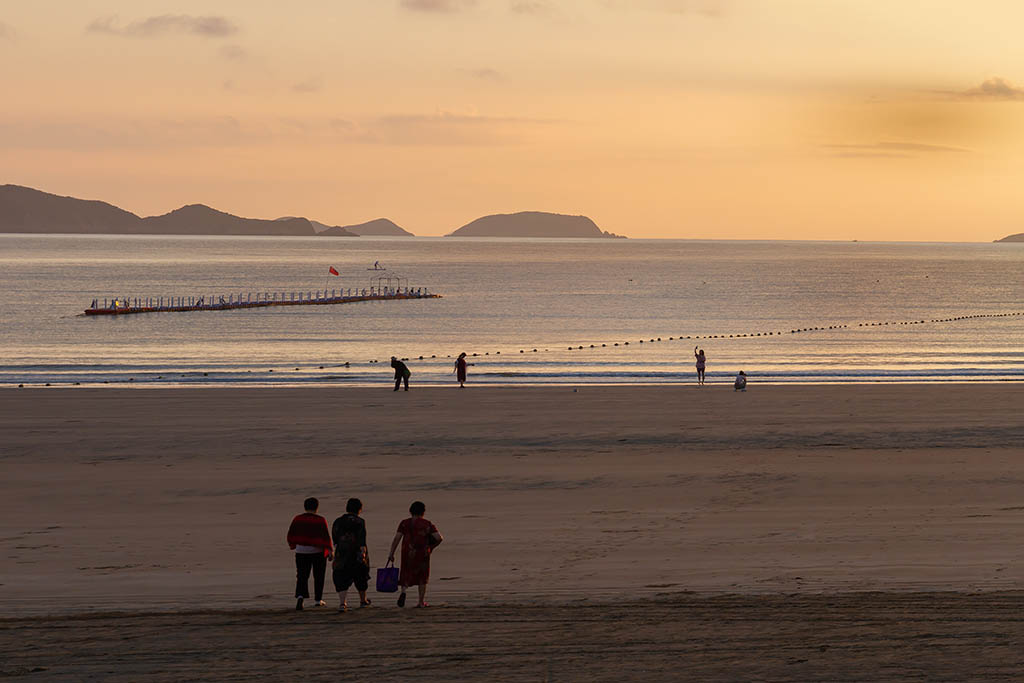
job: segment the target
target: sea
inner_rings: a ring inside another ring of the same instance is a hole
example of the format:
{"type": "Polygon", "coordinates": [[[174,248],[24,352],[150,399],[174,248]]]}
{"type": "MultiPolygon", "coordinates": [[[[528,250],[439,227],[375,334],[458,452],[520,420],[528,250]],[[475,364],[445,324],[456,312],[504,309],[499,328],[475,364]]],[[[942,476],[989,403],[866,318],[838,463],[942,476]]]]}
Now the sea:
{"type": "Polygon", "coordinates": [[[407,359],[412,385],[456,385],[452,366],[460,351],[469,354],[469,385],[694,384],[694,348],[705,349],[709,384],[729,384],[741,369],[750,384],[809,383],[1024,381],[1024,244],[654,240],[638,239],[342,238],[29,235],[0,235],[0,386],[388,385],[393,379],[390,356],[407,359]],[[369,288],[387,275],[439,294],[442,298],[325,305],[108,316],[83,316],[94,299],[300,294],[369,288]],[[388,271],[371,270],[377,261],[388,271]]]}

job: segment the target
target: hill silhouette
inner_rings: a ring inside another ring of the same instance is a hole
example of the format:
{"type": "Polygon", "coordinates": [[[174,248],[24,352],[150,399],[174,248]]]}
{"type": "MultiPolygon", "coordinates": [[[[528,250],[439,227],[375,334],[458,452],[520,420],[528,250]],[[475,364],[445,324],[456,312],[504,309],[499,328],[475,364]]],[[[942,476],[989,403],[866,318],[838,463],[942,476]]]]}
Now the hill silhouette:
{"type": "MultiPolygon", "coordinates": [[[[10,184],[0,186],[0,232],[13,233],[138,234],[227,235],[312,236],[318,234],[311,222],[304,218],[290,218],[278,221],[245,218],[226,213],[201,204],[187,205],[163,215],[144,218],[105,202],[55,195],[31,188],[10,184]]],[[[356,236],[342,229],[337,229],[331,235],[356,236]]]]}
{"type": "Polygon", "coordinates": [[[511,214],[498,214],[481,217],[459,228],[448,235],[460,237],[563,237],[586,238],[621,237],[602,230],[590,218],[580,215],[576,216],[534,211],[525,211],[511,214]]]}
{"type": "Polygon", "coordinates": [[[1024,242],[1024,233],[1018,233],[1016,234],[1009,235],[1001,239],[994,241],[999,242],[1024,242]]]}
{"type": "Polygon", "coordinates": [[[130,233],[143,231],[140,217],[134,214],[102,201],[86,200],[54,195],[30,188],[9,184],[0,186],[0,232],[41,233],[130,233]]]}
{"type": "Polygon", "coordinates": [[[411,232],[407,231],[390,220],[385,218],[380,218],[359,224],[344,226],[342,229],[360,236],[414,236],[411,232]]]}
{"type": "Polygon", "coordinates": [[[290,218],[283,220],[269,220],[242,218],[199,204],[185,206],[160,216],[148,217],[141,220],[148,234],[188,234],[309,236],[316,234],[310,221],[304,218],[290,218]]]}

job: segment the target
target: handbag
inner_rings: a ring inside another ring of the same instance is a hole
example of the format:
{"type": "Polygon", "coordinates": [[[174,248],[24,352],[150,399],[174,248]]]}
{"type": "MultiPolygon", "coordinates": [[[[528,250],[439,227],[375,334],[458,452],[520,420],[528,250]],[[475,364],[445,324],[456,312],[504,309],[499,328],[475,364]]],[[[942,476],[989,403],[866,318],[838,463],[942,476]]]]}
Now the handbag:
{"type": "Polygon", "coordinates": [[[376,592],[387,593],[393,593],[398,591],[399,575],[399,568],[394,566],[393,560],[389,560],[385,566],[377,569],[376,588],[376,592]]]}

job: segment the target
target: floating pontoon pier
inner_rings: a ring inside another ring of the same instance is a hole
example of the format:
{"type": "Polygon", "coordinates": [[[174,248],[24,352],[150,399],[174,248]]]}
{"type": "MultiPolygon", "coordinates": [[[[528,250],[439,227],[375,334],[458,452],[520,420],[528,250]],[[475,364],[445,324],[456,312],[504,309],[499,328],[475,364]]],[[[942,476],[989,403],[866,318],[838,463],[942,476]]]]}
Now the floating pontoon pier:
{"type": "Polygon", "coordinates": [[[94,299],[90,307],[84,311],[84,315],[119,315],[143,313],[201,311],[214,311],[279,306],[343,304],[360,302],[441,298],[441,295],[428,292],[426,288],[398,287],[374,287],[369,288],[296,292],[263,292],[191,297],[117,297],[110,299],[94,299]]]}

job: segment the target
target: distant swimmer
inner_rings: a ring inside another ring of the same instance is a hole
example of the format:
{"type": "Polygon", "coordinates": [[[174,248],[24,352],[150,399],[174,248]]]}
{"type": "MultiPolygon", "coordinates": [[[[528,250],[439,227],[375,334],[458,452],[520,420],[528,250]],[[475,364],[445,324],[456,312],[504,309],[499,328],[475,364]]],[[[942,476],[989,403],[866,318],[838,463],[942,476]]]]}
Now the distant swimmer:
{"type": "Polygon", "coordinates": [[[704,385],[705,381],[706,355],[703,349],[698,350],[698,347],[695,346],[694,353],[696,361],[696,368],[698,379],[698,385],[704,385]]]}

